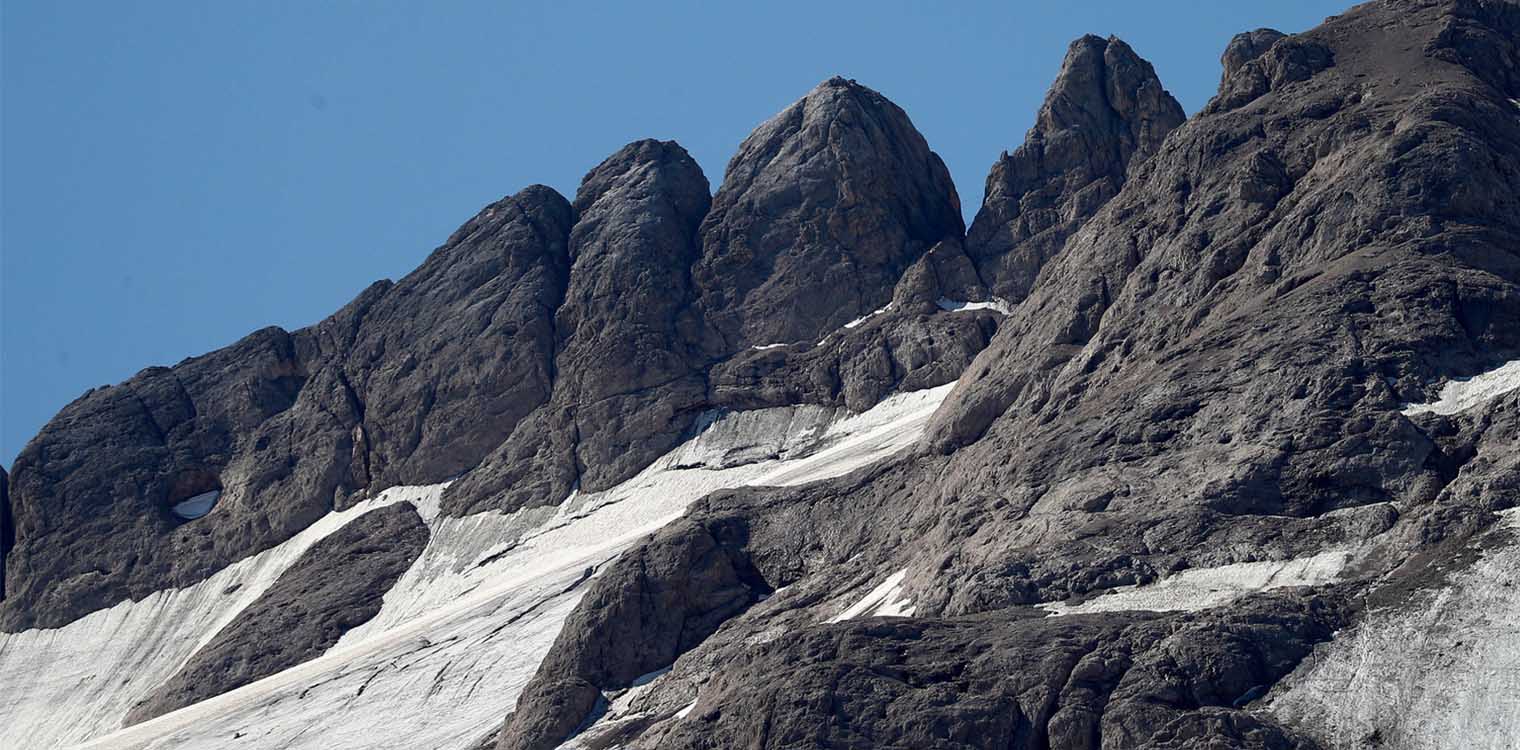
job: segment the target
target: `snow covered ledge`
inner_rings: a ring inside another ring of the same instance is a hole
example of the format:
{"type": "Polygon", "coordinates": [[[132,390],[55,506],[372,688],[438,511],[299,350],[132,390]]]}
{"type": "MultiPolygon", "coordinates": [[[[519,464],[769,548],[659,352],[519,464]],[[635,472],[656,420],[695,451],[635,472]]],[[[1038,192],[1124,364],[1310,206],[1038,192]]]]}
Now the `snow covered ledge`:
{"type": "Polygon", "coordinates": [[[1424,404],[1409,404],[1402,412],[1406,417],[1426,413],[1434,413],[1442,415],[1454,415],[1479,405],[1520,387],[1520,360],[1514,360],[1488,372],[1467,378],[1454,378],[1443,387],[1438,401],[1424,404]]]}

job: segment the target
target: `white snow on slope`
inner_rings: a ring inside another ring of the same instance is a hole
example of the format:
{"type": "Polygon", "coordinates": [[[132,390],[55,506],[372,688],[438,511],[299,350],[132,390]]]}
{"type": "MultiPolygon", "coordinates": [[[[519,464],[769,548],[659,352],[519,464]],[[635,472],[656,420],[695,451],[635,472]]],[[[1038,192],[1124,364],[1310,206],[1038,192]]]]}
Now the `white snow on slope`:
{"type": "Polygon", "coordinates": [[[1012,306],[1004,299],[997,297],[993,297],[987,302],[972,302],[952,300],[947,298],[939,298],[936,303],[940,309],[951,312],[990,309],[1005,315],[1011,314],[1012,306]]]}
{"type": "MultiPolygon", "coordinates": [[[[1268,695],[1268,711],[1316,735],[1325,747],[1362,747],[1376,736],[1376,747],[1392,750],[1512,750],[1520,746],[1520,545],[1511,540],[1504,547],[1488,552],[1468,569],[1453,576],[1450,584],[1397,608],[1372,612],[1365,620],[1320,646],[1268,695]]],[[[1520,509],[1505,511],[1503,525],[1512,531],[1520,530],[1520,509]]]]}
{"type": "Polygon", "coordinates": [[[126,602],[91,614],[63,628],[0,635],[0,685],[6,686],[0,701],[0,748],[42,748],[69,745],[114,729],[131,706],[165,680],[241,610],[256,599],[312,544],[369,510],[416,496],[414,488],[396,488],[341,512],[330,513],[280,546],[232,565],[199,584],[187,588],[157,592],[138,602],[126,602]]]}
{"type": "Polygon", "coordinates": [[[1488,372],[1468,378],[1452,379],[1442,389],[1439,400],[1425,404],[1411,404],[1401,412],[1407,416],[1430,412],[1442,415],[1451,415],[1459,413],[1520,387],[1520,360],[1514,360],[1488,372]]]}
{"type": "MultiPolygon", "coordinates": [[[[201,584],[92,614],[61,629],[0,636],[0,747],[51,748],[95,738],[88,747],[120,749],[221,747],[258,748],[464,748],[500,723],[580,597],[584,577],[643,536],[678,516],[690,502],[715,489],[746,484],[795,484],[845,473],[913,442],[952,385],[890,398],[864,414],[837,419],[821,430],[828,446],[790,460],[770,459],[728,468],[681,468],[676,451],[622,485],[602,493],[577,494],[560,507],[450,519],[437,513],[442,486],[394,489],[345,512],[331,514],[283,545],[229,567],[201,584]],[[268,587],[310,544],[366,511],[397,500],[414,503],[433,534],[423,554],[386,595],[381,612],[321,657],[226,694],[108,735],[132,705],[173,673],[221,627],[268,587]]],[[[694,437],[693,443],[721,441],[730,433],[720,430],[694,437]]],[[[723,446],[705,445],[700,452],[723,453],[723,446]]]]}
{"type": "Polygon", "coordinates": [[[887,305],[868,314],[855,319],[844,324],[844,329],[853,329],[864,323],[872,317],[883,314],[891,310],[893,303],[888,303],[887,305]]]}
{"type": "Polygon", "coordinates": [[[784,343],[771,343],[773,344],[759,345],[755,345],[751,348],[757,351],[763,351],[788,346],[784,343]]]}
{"type": "Polygon", "coordinates": [[[1080,614],[1128,610],[1167,611],[1197,611],[1226,604],[1244,595],[1289,586],[1320,585],[1336,581],[1354,557],[1348,550],[1330,550],[1312,556],[1288,560],[1239,563],[1217,567],[1184,570],[1149,584],[1120,587],[1077,604],[1055,603],[1040,604],[1040,608],[1058,615],[1080,614]]]}
{"type": "Polygon", "coordinates": [[[916,610],[909,600],[904,599],[902,585],[907,572],[905,568],[890,576],[855,604],[825,622],[835,623],[866,616],[886,616],[911,617],[916,610]]]}

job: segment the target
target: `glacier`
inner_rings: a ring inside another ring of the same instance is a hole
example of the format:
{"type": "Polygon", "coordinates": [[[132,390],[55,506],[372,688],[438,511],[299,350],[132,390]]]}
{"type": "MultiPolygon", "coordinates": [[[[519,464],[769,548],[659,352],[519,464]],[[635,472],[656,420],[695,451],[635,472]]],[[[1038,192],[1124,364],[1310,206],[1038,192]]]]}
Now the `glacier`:
{"type": "Polygon", "coordinates": [[[716,489],[748,485],[790,485],[837,476],[880,459],[914,443],[954,384],[894,396],[858,415],[819,407],[792,407],[708,415],[699,433],[628,481],[601,493],[575,493],[559,506],[452,518],[438,512],[446,484],[392,488],[343,511],[332,512],[283,544],[230,566],[202,582],[93,613],[61,628],[0,635],[0,682],[9,688],[0,710],[0,747],[179,748],[221,747],[235,738],[239,748],[466,748],[494,730],[536,668],[581,595],[584,582],[631,544],[681,515],[689,503],[716,489]],[[324,655],[232,691],[130,727],[119,726],[129,709],[175,672],[314,543],[366,512],[399,501],[413,504],[432,534],[425,550],[386,595],[379,615],[348,632],[324,655]]]}

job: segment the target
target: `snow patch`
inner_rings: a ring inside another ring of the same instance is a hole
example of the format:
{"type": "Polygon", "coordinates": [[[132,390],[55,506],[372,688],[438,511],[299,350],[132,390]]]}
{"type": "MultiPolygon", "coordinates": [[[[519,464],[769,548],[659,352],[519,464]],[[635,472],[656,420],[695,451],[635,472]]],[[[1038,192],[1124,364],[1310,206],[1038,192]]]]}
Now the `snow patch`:
{"type": "Polygon", "coordinates": [[[762,351],[788,346],[784,343],[772,343],[774,344],[758,345],[751,346],[753,350],[762,351]]]}
{"type": "MultiPolygon", "coordinates": [[[[811,437],[776,436],[772,444],[814,443],[807,452],[717,468],[682,464],[690,446],[679,447],[630,480],[602,493],[575,493],[558,507],[450,518],[439,513],[443,485],[393,488],[346,511],[331,513],[284,544],[233,565],[193,587],[161,592],[87,616],[60,629],[0,635],[0,680],[11,697],[0,704],[0,747],[49,748],[79,744],[114,749],[224,746],[235,735],[239,748],[365,748],[464,747],[493,729],[536,669],[584,590],[585,581],[622,551],[683,513],[689,503],[716,489],[745,485],[802,483],[846,473],[913,443],[953,385],[893,396],[863,414],[797,423],[811,437]],[[312,544],[364,512],[401,500],[413,504],[432,532],[426,549],[385,596],[379,615],[349,632],[323,656],[233,691],[118,731],[126,710],[179,670],[192,654],[263,592],[312,544]]],[[[727,453],[744,436],[717,431],[705,437],[708,452],[727,453]]],[[[792,430],[794,416],[755,423],[761,429],[792,430]]]]}
{"type": "MultiPolygon", "coordinates": [[[[1520,545],[1513,543],[1489,552],[1440,590],[1427,593],[1399,608],[1373,612],[1361,622],[1321,644],[1268,695],[1267,711],[1315,736],[1324,747],[1359,747],[1376,737],[1378,747],[1435,750],[1450,748],[1511,749],[1520,737],[1520,545]]],[[[1520,508],[1502,512],[1504,528],[1520,531],[1520,508]]]]}
{"type": "Polygon", "coordinates": [[[169,678],[240,611],[262,595],[296,559],[313,544],[370,510],[441,491],[442,487],[396,487],[344,511],[330,513],[282,544],[231,565],[195,586],[156,592],[137,602],[125,602],[90,614],[62,628],[0,634],[0,683],[7,687],[7,700],[0,703],[0,747],[41,748],[71,745],[115,729],[130,708],[169,678]]]}
{"type": "Polygon", "coordinates": [[[1247,562],[1216,567],[1185,570],[1149,584],[1120,587],[1077,604],[1055,603],[1042,604],[1038,607],[1058,615],[1081,614],[1128,610],[1167,611],[1196,611],[1224,605],[1244,595],[1289,586],[1321,585],[1337,581],[1355,556],[1351,551],[1342,549],[1323,552],[1312,556],[1282,561],[1247,562]]]}
{"type": "Polygon", "coordinates": [[[973,302],[952,300],[947,298],[940,298],[936,303],[940,309],[951,312],[983,310],[988,308],[1006,316],[1012,313],[1012,305],[1005,300],[994,296],[989,301],[981,302],[973,302]]]}
{"type": "Polygon", "coordinates": [[[180,518],[186,520],[193,520],[205,516],[215,505],[221,493],[219,489],[196,495],[172,506],[171,512],[180,518]]]}
{"type": "Polygon", "coordinates": [[[1520,360],[1514,360],[1488,372],[1467,378],[1454,378],[1443,387],[1439,400],[1426,404],[1408,404],[1402,413],[1407,416],[1430,412],[1442,415],[1452,415],[1462,412],[1520,387],[1520,360]]]}
{"type": "Polygon", "coordinates": [[[868,314],[855,319],[844,324],[844,329],[852,329],[857,327],[873,317],[879,315],[884,314],[892,309],[893,303],[889,302],[887,305],[868,314]]]}
{"type": "Polygon", "coordinates": [[[905,568],[890,576],[856,603],[844,611],[828,619],[826,623],[837,623],[861,617],[880,616],[911,617],[916,610],[910,600],[904,599],[902,585],[907,572],[905,568]]]}

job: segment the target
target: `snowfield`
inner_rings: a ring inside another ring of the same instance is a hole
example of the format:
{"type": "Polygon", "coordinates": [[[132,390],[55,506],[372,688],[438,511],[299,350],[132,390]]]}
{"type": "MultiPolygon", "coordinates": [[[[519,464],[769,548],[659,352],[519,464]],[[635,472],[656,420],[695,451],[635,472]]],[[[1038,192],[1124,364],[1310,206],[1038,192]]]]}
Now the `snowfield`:
{"type": "Polygon", "coordinates": [[[826,623],[837,623],[861,617],[880,616],[911,617],[916,610],[911,601],[903,598],[903,583],[907,572],[905,568],[890,576],[856,603],[839,614],[828,619],[826,623]]]}
{"type": "Polygon", "coordinates": [[[1402,412],[1405,416],[1411,416],[1431,412],[1442,415],[1452,415],[1462,412],[1520,387],[1520,359],[1507,363],[1493,370],[1469,378],[1453,379],[1443,387],[1439,400],[1425,404],[1410,404],[1402,412]]]}
{"type": "MultiPolygon", "coordinates": [[[[1326,747],[1383,747],[1407,750],[1512,750],[1520,745],[1520,591],[1520,547],[1510,538],[1437,590],[1419,593],[1415,600],[1389,610],[1372,612],[1365,620],[1320,646],[1268,695],[1268,711],[1309,730],[1326,747]]],[[[1520,509],[1505,510],[1502,530],[1520,532],[1520,509]]]]}
{"type": "Polygon", "coordinates": [[[701,433],[623,484],[604,492],[572,495],[561,506],[449,519],[437,510],[444,485],[393,488],[346,511],[331,513],[287,542],[222,570],[200,584],[95,612],[62,628],[0,635],[0,747],[37,749],[77,745],[96,748],[213,748],[235,743],[238,748],[466,748],[499,725],[579,599],[586,579],[639,539],[680,515],[689,503],[715,489],[752,484],[796,484],[846,473],[914,443],[951,385],[892,397],[859,416],[805,407],[710,415],[701,433]],[[363,513],[397,501],[414,504],[432,534],[425,551],[386,595],[381,611],[322,656],[249,685],[132,727],[119,728],[126,711],[179,669],[192,654],[263,592],[311,545],[363,513]]]}

